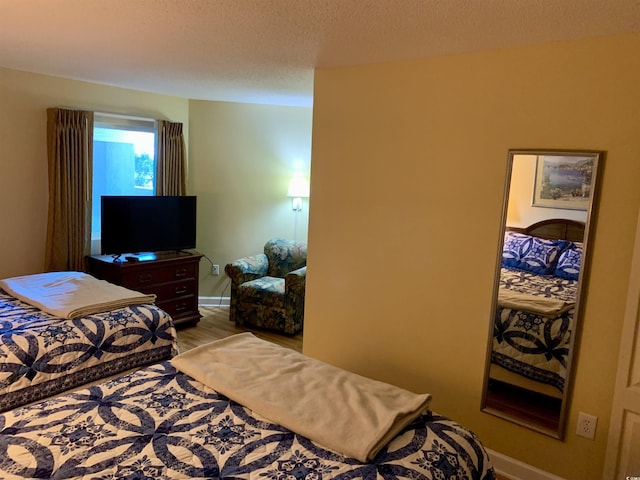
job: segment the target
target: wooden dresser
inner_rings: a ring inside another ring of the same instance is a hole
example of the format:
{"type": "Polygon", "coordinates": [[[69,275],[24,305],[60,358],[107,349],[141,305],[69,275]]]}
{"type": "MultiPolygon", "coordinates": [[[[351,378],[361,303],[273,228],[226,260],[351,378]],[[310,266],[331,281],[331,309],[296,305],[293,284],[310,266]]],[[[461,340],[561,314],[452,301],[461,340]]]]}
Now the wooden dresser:
{"type": "Polygon", "coordinates": [[[139,254],[134,256],[138,261],[126,261],[124,255],[116,259],[110,255],[99,255],[87,256],[88,273],[96,277],[124,287],[144,293],[156,295],[156,305],[170,314],[176,325],[191,323],[195,324],[200,320],[201,316],[198,310],[198,296],[199,262],[203,255],[196,252],[182,252],[163,252],[139,254]]]}

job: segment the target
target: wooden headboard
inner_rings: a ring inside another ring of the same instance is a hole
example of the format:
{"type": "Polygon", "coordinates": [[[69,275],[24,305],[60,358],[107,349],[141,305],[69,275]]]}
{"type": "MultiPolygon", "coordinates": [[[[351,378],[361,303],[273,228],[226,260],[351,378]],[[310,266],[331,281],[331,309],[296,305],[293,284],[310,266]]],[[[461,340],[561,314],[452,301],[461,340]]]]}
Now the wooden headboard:
{"type": "Polygon", "coordinates": [[[508,230],[547,239],[562,239],[577,242],[584,242],[585,223],[578,221],[566,219],[547,219],[535,223],[523,228],[519,227],[507,227],[508,230]]]}

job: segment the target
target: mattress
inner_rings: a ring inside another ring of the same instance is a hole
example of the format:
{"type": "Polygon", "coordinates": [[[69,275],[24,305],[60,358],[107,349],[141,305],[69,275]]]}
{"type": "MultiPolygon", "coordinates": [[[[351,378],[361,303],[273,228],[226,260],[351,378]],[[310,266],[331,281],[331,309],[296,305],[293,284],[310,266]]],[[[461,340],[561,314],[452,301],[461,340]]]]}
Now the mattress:
{"type": "MultiPolygon", "coordinates": [[[[498,306],[495,316],[493,337],[492,362],[512,372],[542,384],[551,386],[559,393],[563,393],[571,337],[574,327],[574,308],[567,310],[558,315],[548,316],[531,311],[514,308],[505,308],[498,306]]],[[[575,302],[578,281],[565,279],[551,275],[542,275],[503,267],[501,270],[500,289],[507,289],[522,293],[565,302],[575,302]]]]}
{"type": "Polygon", "coordinates": [[[266,419],[179,371],[166,361],[118,378],[0,415],[0,477],[8,479],[30,478],[143,479],[231,478],[236,479],[296,479],[411,478],[432,479],[457,478],[490,480],[495,478],[488,456],[476,434],[453,420],[431,412],[425,412],[408,425],[369,462],[364,463],[331,450],[266,419]]]}
{"type": "Polygon", "coordinates": [[[164,311],[152,304],[135,305],[71,320],[54,316],[17,299],[0,289],[0,412],[57,394],[81,385],[135,368],[152,364],[173,357],[177,352],[176,332],[171,317],[164,311]]]}

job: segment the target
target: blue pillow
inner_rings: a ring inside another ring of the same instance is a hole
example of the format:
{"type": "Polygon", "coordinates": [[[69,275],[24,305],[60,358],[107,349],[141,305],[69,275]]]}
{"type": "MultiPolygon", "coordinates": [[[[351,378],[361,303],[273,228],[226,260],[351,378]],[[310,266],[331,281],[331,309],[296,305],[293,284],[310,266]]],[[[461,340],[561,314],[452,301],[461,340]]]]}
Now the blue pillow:
{"type": "Polygon", "coordinates": [[[521,253],[524,243],[531,238],[530,236],[509,231],[508,230],[505,234],[502,257],[502,267],[518,268],[520,263],[521,253]]]}
{"type": "Polygon", "coordinates": [[[552,240],[544,239],[528,235],[507,231],[505,234],[505,239],[504,243],[502,265],[506,267],[515,268],[539,274],[548,275],[553,274],[561,251],[566,248],[569,242],[562,240],[552,240]]]}
{"type": "Polygon", "coordinates": [[[570,280],[578,280],[582,259],[583,248],[579,244],[571,244],[569,247],[562,251],[559,257],[554,273],[558,277],[570,280]]]}

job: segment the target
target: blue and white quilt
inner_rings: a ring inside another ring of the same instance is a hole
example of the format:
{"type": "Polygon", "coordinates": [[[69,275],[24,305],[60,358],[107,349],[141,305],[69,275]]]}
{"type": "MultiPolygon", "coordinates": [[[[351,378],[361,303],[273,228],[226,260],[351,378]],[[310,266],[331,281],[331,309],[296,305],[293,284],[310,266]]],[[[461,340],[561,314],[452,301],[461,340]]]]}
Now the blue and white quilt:
{"type": "MultiPolygon", "coordinates": [[[[495,317],[493,339],[492,362],[506,369],[536,381],[555,387],[559,392],[563,392],[566,373],[567,361],[574,322],[574,309],[572,308],[556,316],[546,316],[530,311],[498,306],[495,317]]],[[[577,280],[563,278],[553,275],[543,275],[531,272],[502,267],[499,288],[569,302],[575,302],[577,291],[577,280]]]]}
{"type": "Polygon", "coordinates": [[[72,388],[138,367],[153,364],[177,355],[177,340],[173,321],[167,313],[152,304],[136,305],[71,320],[54,316],[17,299],[0,289],[0,412],[57,394],[72,388]]]}
{"type": "Polygon", "coordinates": [[[57,479],[75,478],[96,480],[119,479],[254,479],[277,480],[365,479],[442,479],[493,480],[495,476],[486,452],[474,433],[452,420],[430,413],[420,416],[382,449],[372,461],[364,463],[329,450],[276,424],[270,422],[175,369],[168,361],[128,375],[0,415],[0,479],[38,478],[57,479]]]}

